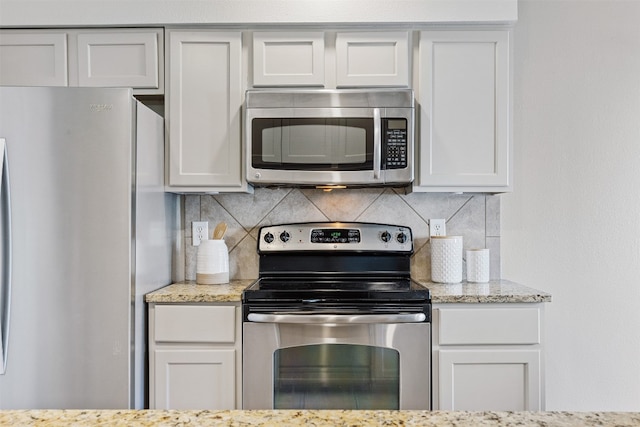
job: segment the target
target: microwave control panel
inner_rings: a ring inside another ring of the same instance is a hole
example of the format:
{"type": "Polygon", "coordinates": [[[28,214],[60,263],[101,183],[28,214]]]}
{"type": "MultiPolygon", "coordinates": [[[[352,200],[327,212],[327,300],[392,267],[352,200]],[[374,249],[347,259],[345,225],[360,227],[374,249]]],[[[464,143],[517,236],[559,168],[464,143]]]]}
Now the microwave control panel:
{"type": "Polygon", "coordinates": [[[407,123],[407,119],[395,119],[389,118],[384,120],[383,130],[384,146],[385,148],[383,169],[402,169],[408,166],[407,156],[408,154],[408,146],[407,142],[408,138],[407,123]]]}

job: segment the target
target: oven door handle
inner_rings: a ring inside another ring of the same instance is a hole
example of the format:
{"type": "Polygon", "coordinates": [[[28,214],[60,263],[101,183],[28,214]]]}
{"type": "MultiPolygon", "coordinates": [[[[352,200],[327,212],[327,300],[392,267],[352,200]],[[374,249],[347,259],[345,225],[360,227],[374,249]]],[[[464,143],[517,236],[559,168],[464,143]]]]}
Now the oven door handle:
{"type": "Polygon", "coordinates": [[[250,313],[247,318],[249,322],[262,323],[284,323],[307,324],[362,324],[385,323],[423,323],[426,319],[426,315],[422,313],[379,314],[359,314],[349,315],[327,314],[274,314],[250,313]]]}

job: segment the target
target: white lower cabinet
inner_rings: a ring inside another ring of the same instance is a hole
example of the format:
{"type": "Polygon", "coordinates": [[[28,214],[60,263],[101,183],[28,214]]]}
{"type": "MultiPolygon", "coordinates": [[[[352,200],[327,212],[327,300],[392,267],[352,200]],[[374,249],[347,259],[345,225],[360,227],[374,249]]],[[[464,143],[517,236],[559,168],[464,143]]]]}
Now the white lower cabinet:
{"type": "Polygon", "coordinates": [[[160,304],[156,303],[149,306],[149,379],[150,409],[205,409],[216,410],[237,409],[241,407],[241,338],[240,315],[241,311],[239,303],[217,304],[160,304]]]}
{"type": "Polygon", "coordinates": [[[535,411],[544,410],[544,356],[542,335],[543,317],[543,304],[446,304],[434,306],[433,335],[433,374],[434,409],[438,410],[501,411],[535,411]]]}

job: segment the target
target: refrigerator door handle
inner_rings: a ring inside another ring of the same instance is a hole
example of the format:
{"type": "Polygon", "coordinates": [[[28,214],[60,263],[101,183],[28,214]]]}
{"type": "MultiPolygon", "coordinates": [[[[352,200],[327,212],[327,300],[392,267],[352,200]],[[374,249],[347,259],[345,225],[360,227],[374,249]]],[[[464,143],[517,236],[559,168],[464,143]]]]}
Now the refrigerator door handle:
{"type": "Polygon", "coordinates": [[[9,189],[9,181],[8,160],[6,142],[4,138],[0,138],[0,246],[0,353],[0,375],[3,375],[6,371],[8,349],[11,293],[11,266],[12,262],[11,257],[12,250],[11,229],[11,211],[9,189]]]}

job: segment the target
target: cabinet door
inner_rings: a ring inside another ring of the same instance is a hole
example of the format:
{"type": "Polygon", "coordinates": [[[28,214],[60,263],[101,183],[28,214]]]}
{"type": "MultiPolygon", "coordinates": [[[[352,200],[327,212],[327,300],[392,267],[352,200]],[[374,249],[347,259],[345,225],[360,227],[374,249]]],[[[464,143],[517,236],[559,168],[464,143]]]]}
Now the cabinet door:
{"type": "Polygon", "coordinates": [[[168,128],[168,190],[205,192],[216,191],[246,191],[246,181],[242,173],[241,144],[241,122],[240,118],[242,98],[241,83],[241,32],[185,31],[168,31],[169,48],[168,57],[170,71],[167,94],[168,110],[167,118],[168,128]]]}
{"type": "Polygon", "coordinates": [[[253,80],[254,86],[324,86],[325,80],[324,71],[325,67],[324,56],[324,32],[254,32],[253,37],[253,80]]]}
{"type": "Polygon", "coordinates": [[[62,32],[32,32],[5,30],[0,32],[0,85],[23,86],[68,86],[67,56],[67,35],[62,32]]]}
{"type": "Polygon", "coordinates": [[[423,31],[420,38],[419,69],[420,136],[418,182],[413,191],[461,191],[494,192],[509,191],[511,185],[510,158],[511,154],[510,73],[510,32],[506,31],[423,31]]]}
{"type": "Polygon", "coordinates": [[[540,350],[501,350],[497,349],[485,350],[468,349],[442,350],[438,351],[439,363],[439,410],[496,411],[541,411],[540,350]]]}
{"type": "Polygon", "coordinates": [[[163,349],[156,349],[154,353],[155,357],[154,387],[155,403],[154,409],[207,409],[214,410],[235,409],[235,369],[235,351],[231,349],[207,349],[197,350],[177,349],[173,350],[163,349]]]}
{"type": "MultiPolygon", "coordinates": [[[[160,48],[162,44],[162,30],[144,31],[122,31],[114,32],[80,32],[77,37],[77,51],[78,85],[86,87],[132,87],[138,89],[159,89],[161,81],[160,48]]],[[[154,93],[153,90],[145,93],[154,93]]]]}
{"type": "Polygon", "coordinates": [[[408,32],[369,32],[367,33],[337,33],[336,38],[336,62],[337,72],[336,81],[338,87],[379,86],[386,86],[409,87],[409,39],[408,32]]]}

